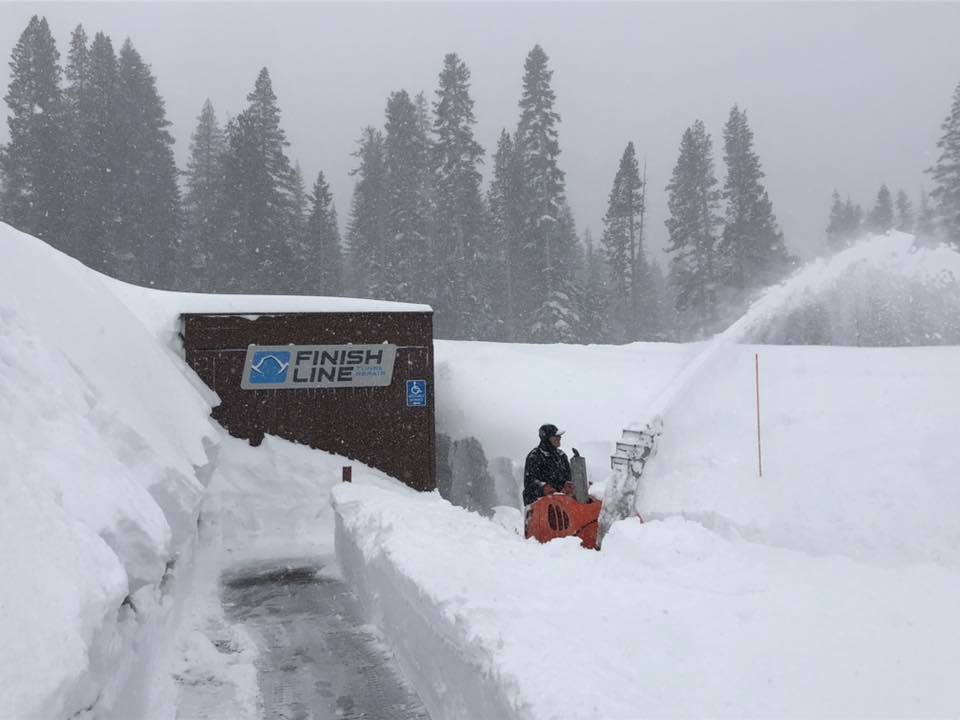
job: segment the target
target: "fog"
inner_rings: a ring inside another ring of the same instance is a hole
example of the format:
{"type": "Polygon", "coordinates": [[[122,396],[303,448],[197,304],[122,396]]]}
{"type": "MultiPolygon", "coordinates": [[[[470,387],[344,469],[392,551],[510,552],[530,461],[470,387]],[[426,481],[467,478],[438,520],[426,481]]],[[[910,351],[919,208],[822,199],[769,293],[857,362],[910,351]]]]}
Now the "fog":
{"type": "MultiPolygon", "coordinates": [[[[524,57],[536,42],[548,52],[560,116],[561,163],[578,228],[600,233],[608,194],[623,146],[631,139],[647,165],[651,246],[665,243],[666,192],[683,129],[701,117],[713,137],[718,179],[722,179],[722,126],[733,103],[747,109],[773,204],[791,250],[807,257],[820,252],[833,188],[869,208],[881,183],[906,191],[915,202],[926,179],[922,171],[936,160],[936,143],[960,69],[960,4],[780,4],[448,4],[12,3],[0,5],[0,49],[8,56],[32,13],[47,16],[64,62],[71,30],[81,22],[90,36],[102,29],[118,46],[127,35],[154,70],[177,143],[177,160],[182,168],[201,105],[209,96],[221,120],[240,111],[262,65],[270,69],[293,159],[300,162],[307,180],[323,169],[332,185],[342,224],[347,220],[355,159],[350,156],[363,125],[382,125],[387,93],[400,88],[433,96],[444,53],[457,51],[471,69],[478,138],[490,156],[501,128],[516,128],[524,57]]],[[[2,64],[0,83],[7,89],[7,63],[2,64]]]]}

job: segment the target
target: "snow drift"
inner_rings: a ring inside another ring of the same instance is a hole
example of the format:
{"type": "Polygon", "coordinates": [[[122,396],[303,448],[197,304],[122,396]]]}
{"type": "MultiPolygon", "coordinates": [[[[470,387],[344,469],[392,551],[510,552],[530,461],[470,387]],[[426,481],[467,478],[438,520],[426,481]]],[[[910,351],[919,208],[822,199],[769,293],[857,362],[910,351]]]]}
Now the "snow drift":
{"type": "Polygon", "coordinates": [[[89,709],[104,717],[112,710],[125,717],[148,717],[148,711],[132,698],[149,701],[149,692],[133,692],[131,678],[150,677],[151,656],[137,654],[134,646],[172,621],[164,601],[171,589],[163,582],[192,538],[201,490],[194,469],[207,463],[203,442],[215,435],[209,416],[211,396],[188,379],[189,372],[173,355],[158,351],[155,339],[106,286],[104,278],[34,238],[0,224],[0,369],[0,413],[6,428],[0,435],[0,542],[4,580],[0,594],[0,717],[17,719],[68,717],[89,709]]]}

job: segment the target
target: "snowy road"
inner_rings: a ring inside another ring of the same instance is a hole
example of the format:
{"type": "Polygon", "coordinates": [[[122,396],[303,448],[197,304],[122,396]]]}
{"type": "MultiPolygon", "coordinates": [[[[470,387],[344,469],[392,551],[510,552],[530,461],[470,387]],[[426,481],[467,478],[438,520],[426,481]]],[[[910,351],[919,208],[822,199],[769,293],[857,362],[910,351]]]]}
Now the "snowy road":
{"type": "Polygon", "coordinates": [[[234,623],[242,623],[256,639],[260,649],[258,676],[265,720],[387,719],[394,720],[427,720],[428,716],[417,696],[403,680],[394,664],[369,628],[363,624],[355,598],[342,581],[318,574],[319,566],[303,560],[262,562],[230,570],[223,575],[222,600],[227,619],[234,623]]]}

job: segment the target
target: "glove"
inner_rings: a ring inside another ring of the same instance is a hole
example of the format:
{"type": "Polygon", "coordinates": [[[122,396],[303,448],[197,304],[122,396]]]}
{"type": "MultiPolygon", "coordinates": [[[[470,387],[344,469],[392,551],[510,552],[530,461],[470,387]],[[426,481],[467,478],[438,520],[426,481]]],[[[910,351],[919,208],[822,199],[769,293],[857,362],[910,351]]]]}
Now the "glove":
{"type": "Polygon", "coordinates": [[[562,488],[562,492],[569,495],[574,495],[574,487],[572,481],[567,481],[562,488]]]}
{"type": "Polygon", "coordinates": [[[549,483],[545,483],[542,492],[543,496],[551,495],[556,492],[555,488],[549,483]]]}

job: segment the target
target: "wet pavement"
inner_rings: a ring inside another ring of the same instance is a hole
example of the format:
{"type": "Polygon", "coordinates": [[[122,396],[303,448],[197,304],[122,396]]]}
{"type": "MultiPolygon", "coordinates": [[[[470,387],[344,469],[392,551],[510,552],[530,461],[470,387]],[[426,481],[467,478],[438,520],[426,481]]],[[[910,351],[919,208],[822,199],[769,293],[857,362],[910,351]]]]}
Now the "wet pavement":
{"type": "Polygon", "coordinates": [[[257,664],[259,687],[263,697],[263,720],[430,720],[418,697],[402,678],[395,664],[369,626],[364,625],[356,598],[341,580],[319,575],[319,565],[300,560],[263,563],[232,569],[222,576],[222,603],[229,622],[242,623],[257,641],[260,654],[257,664]]]}

